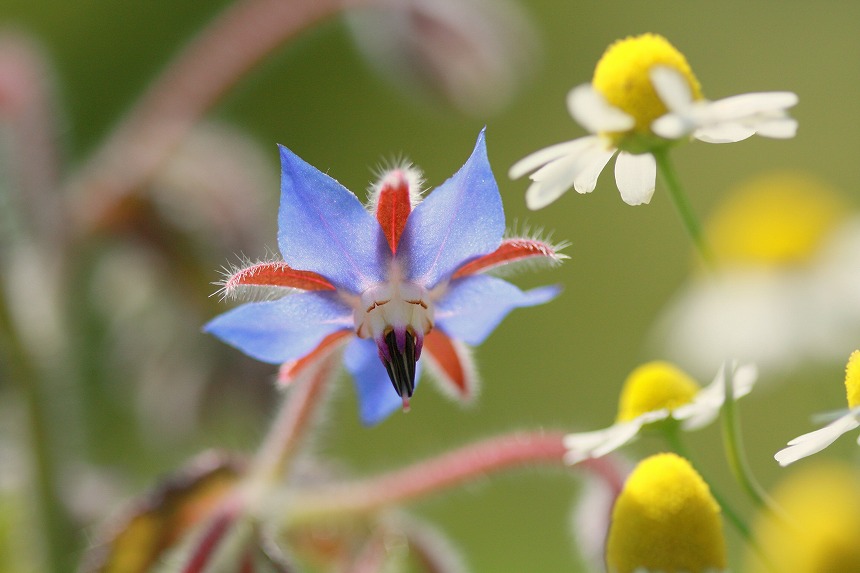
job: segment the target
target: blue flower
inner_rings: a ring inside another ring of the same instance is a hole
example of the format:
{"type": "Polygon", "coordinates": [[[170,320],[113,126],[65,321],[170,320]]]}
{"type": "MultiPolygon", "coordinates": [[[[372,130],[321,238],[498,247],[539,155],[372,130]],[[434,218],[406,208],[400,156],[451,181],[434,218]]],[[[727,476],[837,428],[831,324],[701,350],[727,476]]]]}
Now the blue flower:
{"type": "Polygon", "coordinates": [[[420,174],[408,165],[385,172],[372,190],[368,209],[349,190],[281,146],[282,175],[278,241],[283,261],[256,263],[230,274],[224,284],[225,293],[234,294],[247,288],[278,288],[289,295],[271,301],[247,303],[213,319],[204,329],[256,359],[282,365],[281,379],[287,383],[305,366],[345,342],[344,363],[356,382],[363,423],[376,424],[402,405],[406,408],[418,379],[422,355],[444,388],[461,399],[471,399],[475,390],[475,376],[467,345],[481,344],[512,309],[546,303],[558,294],[557,286],[523,291],[486,271],[524,260],[554,263],[564,258],[553,246],[534,238],[503,238],[505,223],[500,195],[488,161],[483,131],[470,158],[456,174],[422,200],[420,174]]]}

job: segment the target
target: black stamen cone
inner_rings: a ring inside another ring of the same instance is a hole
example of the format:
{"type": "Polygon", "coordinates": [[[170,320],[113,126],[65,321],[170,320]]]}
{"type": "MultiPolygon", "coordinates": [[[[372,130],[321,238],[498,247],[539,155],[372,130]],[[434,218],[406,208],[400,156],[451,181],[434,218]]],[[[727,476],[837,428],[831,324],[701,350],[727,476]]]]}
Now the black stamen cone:
{"type": "Polygon", "coordinates": [[[415,338],[408,330],[405,334],[405,347],[403,352],[399,352],[394,331],[390,331],[386,334],[384,339],[391,361],[383,361],[390,379],[398,395],[402,397],[411,397],[414,391],[416,367],[415,338]]]}

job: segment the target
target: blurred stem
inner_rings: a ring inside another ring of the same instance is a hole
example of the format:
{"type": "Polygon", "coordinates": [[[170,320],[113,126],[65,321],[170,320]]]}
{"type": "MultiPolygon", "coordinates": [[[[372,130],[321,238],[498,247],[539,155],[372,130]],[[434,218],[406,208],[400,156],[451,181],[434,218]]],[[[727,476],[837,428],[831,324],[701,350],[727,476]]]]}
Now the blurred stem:
{"type": "Polygon", "coordinates": [[[71,183],[71,192],[81,194],[74,202],[75,231],[80,234],[100,225],[112,212],[124,197],[142,188],[182,141],[201,117],[217,103],[225,93],[266,56],[283,44],[327,18],[351,8],[387,4],[391,0],[239,0],[230,6],[205,28],[176,56],[89,159],[71,183]]]}
{"type": "Polygon", "coordinates": [[[736,479],[748,495],[759,508],[770,510],[776,515],[780,514],[775,505],[769,498],[752,473],[745,455],[740,424],[734,393],[734,366],[727,362],[724,366],[725,376],[725,397],[722,409],[722,425],[724,448],[729,465],[736,479]]]}
{"type": "MultiPolygon", "coordinates": [[[[362,480],[309,489],[289,499],[288,525],[370,513],[385,507],[409,501],[450,488],[491,473],[515,467],[547,463],[564,467],[565,447],[563,443],[564,434],[560,432],[533,432],[508,434],[481,441],[395,471],[362,480]]],[[[623,480],[609,460],[595,459],[581,462],[580,466],[598,474],[617,490],[623,480]]]]}
{"type": "Polygon", "coordinates": [[[701,467],[694,459],[681,437],[678,425],[674,424],[666,429],[663,434],[668,446],[677,454],[687,459],[698,471],[703,477],[708,485],[712,494],[721,508],[723,513],[745,541],[752,547],[758,550],[749,527],[741,517],[739,513],[734,510],[723,495],[716,489],[710,480],[705,479],[701,467]]]}
{"type": "Polygon", "coordinates": [[[698,251],[707,267],[713,269],[715,265],[715,258],[705,238],[700,224],[679,181],[675,170],[670,161],[668,147],[653,149],[652,153],[655,158],[658,168],[669,192],[670,196],[695,247],[698,251]]]}
{"type": "Polygon", "coordinates": [[[9,309],[5,291],[0,287],[0,337],[4,338],[6,354],[3,361],[8,369],[9,378],[17,383],[26,403],[30,451],[33,467],[35,495],[43,531],[47,570],[53,573],[66,573],[73,570],[73,559],[76,549],[76,536],[69,517],[57,491],[57,474],[49,424],[50,419],[44,389],[40,387],[40,376],[19,336],[9,309]]]}
{"type": "Polygon", "coordinates": [[[338,346],[323,353],[315,364],[291,383],[289,392],[283,401],[280,411],[255,457],[253,465],[249,473],[249,483],[262,485],[261,491],[266,492],[269,486],[279,482],[286,472],[305,436],[316,412],[323,401],[326,383],[332,379],[335,368],[339,362],[338,346]]]}

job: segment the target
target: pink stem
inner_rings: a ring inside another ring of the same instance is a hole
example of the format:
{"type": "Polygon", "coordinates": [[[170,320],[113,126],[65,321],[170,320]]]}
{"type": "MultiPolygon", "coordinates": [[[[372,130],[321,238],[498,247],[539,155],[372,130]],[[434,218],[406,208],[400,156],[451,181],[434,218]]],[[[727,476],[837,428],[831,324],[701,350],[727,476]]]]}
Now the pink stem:
{"type": "Polygon", "coordinates": [[[205,570],[210,559],[215,553],[220,543],[234,522],[238,514],[238,508],[232,501],[225,509],[213,517],[202,537],[181,573],[200,573],[205,570]]]}
{"type": "Polygon", "coordinates": [[[195,124],[226,92],[267,55],[294,36],[323,20],[349,8],[383,3],[387,0],[239,0],[218,17],[179,54],[121,122],[71,183],[75,191],[84,194],[76,204],[76,222],[80,232],[98,224],[122,198],[145,184],[179,144],[195,124]]]}
{"type": "Polygon", "coordinates": [[[276,419],[263,443],[257,453],[254,465],[250,473],[251,477],[265,481],[276,480],[284,474],[289,463],[300,445],[314,415],[322,401],[326,384],[330,380],[340,359],[338,351],[343,344],[336,344],[325,352],[319,355],[317,364],[308,368],[303,375],[294,381],[276,419]]]}
{"type": "MultiPolygon", "coordinates": [[[[518,432],[484,440],[384,475],[353,482],[306,490],[291,500],[290,514],[294,522],[331,516],[373,512],[383,507],[405,502],[452,487],[487,474],[513,467],[543,463],[563,466],[566,449],[563,444],[564,432],[518,432]]],[[[601,476],[614,490],[620,491],[623,479],[608,460],[595,459],[577,464],[601,476]]]]}
{"type": "Polygon", "coordinates": [[[57,192],[57,185],[60,160],[56,142],[56,116],[51,91],[50,73],[41,50],[26,37],[6,31],[0,37],[0,120],[8,122],[12,136],[7,168],[12,172],[11,182],[18,187],[12,196],[22,203],[20,207],[25,211],[33,238],[49,241],[47,247],[54,249],[62,246],[62,211],[57,192]]]}

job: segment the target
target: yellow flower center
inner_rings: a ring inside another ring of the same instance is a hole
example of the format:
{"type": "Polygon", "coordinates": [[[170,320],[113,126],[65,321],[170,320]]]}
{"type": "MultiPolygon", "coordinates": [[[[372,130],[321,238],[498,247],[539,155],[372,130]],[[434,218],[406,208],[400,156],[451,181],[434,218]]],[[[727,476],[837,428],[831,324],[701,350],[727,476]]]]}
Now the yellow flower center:
{"type": "Polygon", "coordinates": [[[697,383],[685,373],[670,363],[661,361],[652,361],[636,368],[626,379],[621,393],[617,418],[618,423],[631,420],[645,413],[666,408],[672,410],[690,402],[700,389],[697,383]]]}
{"type": "Polygon", "coordinates": [[[726,565],[725,541],[722,533],[719,507],[705,482],[686,460],[672,453],[665,453],[652,456],[640,462],[628,479],[615,504],[607,544],[607,566],[611,573],[631,573],[642,570],[670,573],[701,573],[724,569],[726,565]]]}
{"type": "Polygon", "coordinates": [[[751,573],[789,572],[794,573],[839,573],[860,571],[860,545],[857,541],[857,533],[860,529],[860,477],[855,468],[833,462],[820,462],[810,465],[806,465],[794,472],[773,491],[773,500],[783,511],[779,517],[769,512],[761,513],[753,524],[755,539],[769,563],[764,563],[758,554],[751,551],[747,556],[747,562],[742,570],[751,573]]]}
{"type": "Polygon", "coordinates": [[[756,178],[736,188],[711,218],[706,231],[717,258],[723,263],[762,265],[773,267],[796,265],[809,261],[819,250],[831,231],[846,218],[847,209],[834,190],[803,174],[791,172],[778,172],[756,178]]]}
{"type": "Polygon", "coordinates": [[[700,84],[693,74],[684,56],[663,37],[655,34],[646,34],[617,41],[607,49],[597,64],[592,81],[593,87],[605,97],[608,102],[632,116],[636,120],[635,131],[642,133],[649,133],[652,122],[666,113],[667,109],[654,89],[649,73],[653,66],[664,66],[677,70],[686,78],[695,101],[702,98],[700,84]]]}
{"type": "Polygon", "coordinates": [[[849,408],[855,408],[860,406],[860,350],[855,350],[850,356],[846,368],[846,372],[845,383],[849,408]]]}

